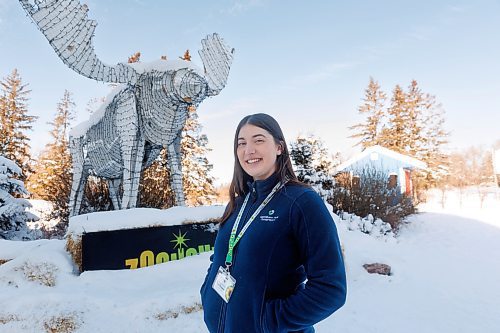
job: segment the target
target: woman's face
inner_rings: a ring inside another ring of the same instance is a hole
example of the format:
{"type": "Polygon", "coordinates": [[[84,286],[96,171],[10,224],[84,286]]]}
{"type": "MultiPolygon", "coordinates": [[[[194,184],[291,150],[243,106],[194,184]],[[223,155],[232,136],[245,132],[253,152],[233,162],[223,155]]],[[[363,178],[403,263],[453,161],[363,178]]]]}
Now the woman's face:
{"type": "Polygon", "coordinates": [[[237,151],[237,156],[240,164],[245,172],[256,180],[262,180],[267,178],[275,172],[276,168],[276,162],[277,156],[281,154],[281,145],[276,144],[272,135],[264,129],[250,124],[245,124],[240,130],[238,134],[237,151]]]}

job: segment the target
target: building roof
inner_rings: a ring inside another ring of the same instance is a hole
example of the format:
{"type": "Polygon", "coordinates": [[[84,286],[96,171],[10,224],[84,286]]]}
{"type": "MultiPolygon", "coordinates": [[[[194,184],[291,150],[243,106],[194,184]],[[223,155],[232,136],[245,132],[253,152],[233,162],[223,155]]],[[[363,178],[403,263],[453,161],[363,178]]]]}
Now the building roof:
{"type": "Polygon", "coordinates": [[[378,145],[376,145],[365,149],[360,153],[354,156],[343,163],[336,167],[336,172],[339,172],[347,168],[353,164],[359,161],[373,153],[377,153],[391,158],[400,161],[405,164],[413,166],[415,168],[422,169],[426,169],[427,167],[426,163],[414,158],[394,151],[378,145]]]}

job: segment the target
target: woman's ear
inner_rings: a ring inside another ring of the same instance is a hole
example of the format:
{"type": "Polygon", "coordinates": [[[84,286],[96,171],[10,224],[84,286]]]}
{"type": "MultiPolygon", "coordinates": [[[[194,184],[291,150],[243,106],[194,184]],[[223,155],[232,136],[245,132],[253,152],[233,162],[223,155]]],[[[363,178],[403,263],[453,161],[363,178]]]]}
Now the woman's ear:
{"type": "Polygon", "coordinates": [[[280,144],[282,143],[278,144],[277,149],[277,154],[278,156],[282,154],[283,148],[282,144],[280,144]]]}

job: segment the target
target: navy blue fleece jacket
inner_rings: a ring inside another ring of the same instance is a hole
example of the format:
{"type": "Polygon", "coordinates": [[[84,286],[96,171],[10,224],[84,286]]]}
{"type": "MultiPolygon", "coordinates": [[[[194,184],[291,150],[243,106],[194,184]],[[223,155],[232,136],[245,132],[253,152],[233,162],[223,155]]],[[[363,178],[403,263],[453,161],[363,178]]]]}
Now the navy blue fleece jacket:
{"type": "MultiPolygon", "coordinates": [[[[220,228],[215,244],[211,265],[201,289],[201,297],[204,310],[204,320],[210,332],[238,333],[251,332],[314,332],[313,325],[330,315],[344,304],[346,296],[346,280],[344,264],[336,228],[332,218],[323,202],[316,192],[309,188],[297,185],[287,184],[273,198],[257,217],[236,246],[233,255],[233,264],[230,270],[231,274],[236,280],[236,285],[230,300],[227,305],[211,286],[220,266],[224,266],[230,233],[244,198],[237,199],[237,208],[230,217],[220,228]]],[[[277,182],[277,177],[274,175],[267,179],[250,184],[251,196],[243,213],[239,228],[240,229],[269,193],[277,182]]]]}

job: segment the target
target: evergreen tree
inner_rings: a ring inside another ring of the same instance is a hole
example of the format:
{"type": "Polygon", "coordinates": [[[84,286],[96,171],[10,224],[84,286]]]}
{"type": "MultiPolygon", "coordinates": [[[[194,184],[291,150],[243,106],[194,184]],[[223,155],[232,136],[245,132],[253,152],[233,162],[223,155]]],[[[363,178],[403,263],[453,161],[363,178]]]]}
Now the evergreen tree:
{"type": "Polygon", "coordinates": [[[371,146],[380,144],[379,139],[384,119],[384,111],[386,95],[380,88],[380,85],[370,77],[370,81],[368,86],[365,91],[365,96],[363,104],[358,108],[358,112],[366,117],[364,123],[357,124],[348,128],[350,129],[357,132],[349,137],[359,139],[361,140],[355,145],[361,145],[363,149],[371,146]]]}
{"type": "Polygon", "coordinates": [[[206,156],[210,150],[208,147],[208,139],[206,135],[201,133],[202,127],[198,120],[198,116],[195,107],[190,107],[188,118],[182,134],[181,146],[182,156],[183,180],[184,192],[187,204],[192,206],[201,205],[207,205],[212,204],[216,197],[216,192],[214,186],[214,178],[209,174],[214,167],[209,162],[206,156]]]}
{"type": "Polygon", "coordinates": [[[108,183],[105,179],[97,177],[91,175],[87,179],[84,191],[84,197],[82,201],[82,206],[80,210],[80,214],[85,214],[93,212],[104,211],[108,211],[112,209],[112,204],[111,200],[109,196],[109,188],[108,183]]]}
{"type": "Polygon", "coordinates": [[[406,145],[407,143],[405,126],[408,118],[406,103],[406,95],[403,89],[397,84],[393,91],[393,95],[391,99],[391,103],[387,111],[387,123],[383,128],[380,137],[379,142],[382,146],[400,153],[406,154],[406,145]]]}
{"type": "Polygon", "coordinates": [[[405,122],[405,151],[412,156],[418,157],[419,152],[421,152],[424,145],[425,138],[423,136],[423,128],[425,124],[423,117],[428,106],[431,105],[432,97],[424,94],[421,91],[416,80],[412,80],[410,85],[406,94],[406,113],[407,111],[405,122]]]}
{"type": "MultiPolygon", "coordinates": [[[[27,105],[29,92],[31,91],[27,89],[27,84],[23,84],[20,76],[15,68],[11,74],[0,82],[1,87],[0,100],[0,154],[13,161],[23,169],[28,175],[32,172],[30,164],[31,159],[29,142],[30,140],[26,132],[32,128],[32,124],[37,117],[28,115],[28,109],[27,105]]],[[[24,180],[25,176],[18,175],[24,180]]]]}
{"type": "Polygon", "coordinates": [[[449,157],[444,151],[448,141],[449,132],[446,131],[444,125],[445,124],[444,111],[439,104],[435,103],[435,97],[431,95],[425,95],[425,105],[423,121],[424,125],[422,131],[422,144],[415,157],[421,160],[427,164],[429,170],[424,170],[421,175],[425,180],[424,188],[437,185],[445,179],[449,165],[449,157]]]}
{"type": "Polygon", "coordinates": [[[162,209],[169,208],[175,205],[175,196],[170,186],[170,174],[167,162],[167,154],[165,149],[162,149],[160,154],[150,167],[144,170],[141,176],[141,180],[139,186],[139,207],[160,208],[162,209]]]}
{"type": "Polygon", "coordinates": [[[20,168],[13,161],[0,155],[0,238],[14,240],[30,240],[38,237],[35,231],[28,230],[27,222],[39,220],[38,217],[26,211],[26,209],[32,205],[25,199],[19,197],[23,196],[27,196],[28,194],[22,181],[13,178],[15,175],[20,176],[22,172],[20,168]]]}
{"type": "Polygon", "coordinates": [[[325,201],[330,196],[333,185],[332,170],[333,172],[333,162],[326,149],[323,142],[318,138],[312,135],[307,136],[307,137],[299,135],[290,145],[290,155],[293,163],[294,169],[298,179],[303,182],[312,186],[325,201]]]}
{"type": "Polygon", "coordinates": [[[377,102],[385,97],[376,82],[372,78],[366,92],[365,104],[359,108],[360,113],[367,114],[366,124],[357,124],[350,129],[359,130],[359,132],[350,137],[363,138],[358,144],[362,144],[364,148],[373,144],[377,144],[400,153],[414,157],[426,163],[429,167],[417,174],[415,185],[418,189],[425,189],[431,186],[436,186],[439,182],[444,180],[448,164],[446,155],[443,150],[447,142],[448,133],[444,130],[444,112],[433,95],[422,93],[416,80],[412,80],[406,93],[400,85],[396,85],[393,91],[390,104],[384,111],[383,104],[377,102]],[[379,110],[376,114],[374,110],[379,110]]]}
{"type": "Polygon", "coordinates": [[[50,132],[52,140],[45,148],[42,152],[35,166],[35,171],[28,179],[28,188],[36,198],[44,200],[50,201],[54,204],[54,208],[51,218],[60,220],[59,228],[62,233],[67,225],[69,214],[68,202],[71,189],[71,183],[72,179],[71,170],[72,164],[68,141],[70,124],[74,117],[74,112],[75,105],[71,97],[71,93],[66,90],[60,102],[58,103],[55,117],[53,121],[48,123],[53,126],[50,132]]]}

